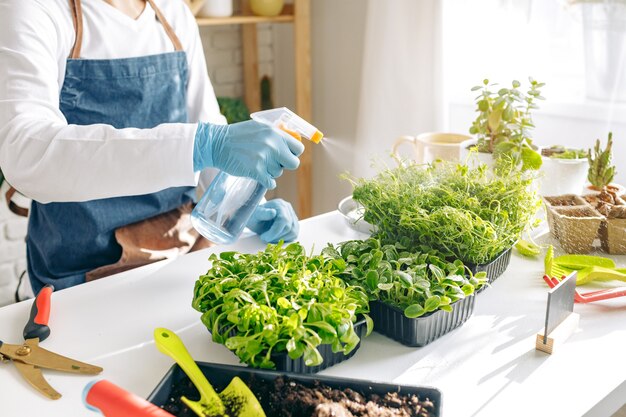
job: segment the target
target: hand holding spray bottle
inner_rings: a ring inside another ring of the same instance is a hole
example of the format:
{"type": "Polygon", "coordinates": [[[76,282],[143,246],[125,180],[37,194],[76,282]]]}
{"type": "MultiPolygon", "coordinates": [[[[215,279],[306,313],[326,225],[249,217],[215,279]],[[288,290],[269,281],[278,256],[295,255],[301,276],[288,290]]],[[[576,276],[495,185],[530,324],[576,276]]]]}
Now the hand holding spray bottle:
{"type": "MultiPolygon", "coordinates": [[[[250,178],[233,176],[221,171],[213,181],[192,212],[191,217],[192,224],[197,231],[209,240],[216,243],[227,244],[235,242],[239,237],[252,214],[266,193],[267,189],[256,181],[250,178]]],[[[304,138],[318,144],[323,139],[323,134],[313,126],[287,108],[283,107],[258,112],[251,114],[251,118],[256,121],[284,131],[300,141],[304,138]]]]}

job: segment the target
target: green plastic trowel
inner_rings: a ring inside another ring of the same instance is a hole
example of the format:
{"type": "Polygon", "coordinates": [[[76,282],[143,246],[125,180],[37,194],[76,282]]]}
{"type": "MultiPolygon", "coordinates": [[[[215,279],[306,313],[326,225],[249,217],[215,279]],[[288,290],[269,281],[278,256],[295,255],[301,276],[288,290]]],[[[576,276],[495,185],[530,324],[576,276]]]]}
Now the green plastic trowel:
{"type": "Polygon", "coordinates": [[[218,395],[187,350],[180,338],[173,332],[164,328],[157,328],[154,332],[155,343],[159,351],[171,357],[184,371],[198,390],[200,394],[200,401],[192,401],[184,396],[180,399],[200,417],[262,417],[266,416],[258,400],[245,383],[238,377],[233,378],[229,385],[218,395]],[[225,404],[230,405],[233,415],[229,415],[225,404]]]}

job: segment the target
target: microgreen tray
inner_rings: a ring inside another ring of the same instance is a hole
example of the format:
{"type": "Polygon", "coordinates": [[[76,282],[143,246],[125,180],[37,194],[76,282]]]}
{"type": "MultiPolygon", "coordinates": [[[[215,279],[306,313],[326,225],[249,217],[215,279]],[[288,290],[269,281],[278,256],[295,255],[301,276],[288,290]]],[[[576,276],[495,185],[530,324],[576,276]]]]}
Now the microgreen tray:
{"type": "MultiPolygon", "coordinates": [[[[313,374],[344,361],[354,356],[361,344],[360,341],[355,348],[347,354],[340,352],[333,352],[330,344],[320,344],[317,348],[324,361],[318,366],[306,366],[303,356],[297,359],[293,359],[289,357],[287,352],[284,352],[272,354],[272,360],[276,365],[276,371],[291,372],[305,374],[313,374]]],[[[354,331],[362,341],[367,332],[367,327],[365,319],[363,318],[354,323],[354,331]]],[[[234,330],[231,335],[236,337],[236,330],[234,330]]]]}
{"type": "MultiPolygon", "coordinates": [[[[512,248],[510,248],[504,251],[493,260],[489,263],[476,265],[468,264],[466,265],[470,270],[473,274],[483,271],[487,272],[487,277],[489,284],[493,283],[497,278],[505,272],[510,262],[511,258],[512,248]]],[[[477,292],[479,292],[488,287],[483,285],[483,288],[477,292]]]]}
{"type": "MultiPolygon", "coordinates": [[[[392,393],[396,392],[400,395],[415,395],[422,401],[428,400],[433,404],[431,416],[441,416],[442,404],[442,394],[438,389],[430,387],[390,384],[370,381],[318,375],[315,376],[256,369],[237,366],[198,362],[198,366],[217,392],[221,392],[236,375],[248,385],[259,400],[267,415],[272,416],[278,415],[274,409],[276,405],[270,403],[267,391],[280,376],[313,389],[319,382],[331,388],[342,390],[349,388],[365,396],[372,394],[383,396],[387,393],[392,393]]],[[[199,394],[183,371],[175,364],[168,371],[148,398],[153,404],[162,407],[179,417],[196,416],[190,411],[185,409],[180,402],[180,396],[184,395],[192,399],[199,399],[199,394]]]]}
{"type": "Polygon", "coordinates": [[[453,311],[449,312],[438,310],[423,316],[415,318],[407,318],[401,309],[378,301],[370,302],[370,315],[374,322],[374,331],[387,336],[405,345],[413,347],[422,347],[458,327],[470,318],[473,313],[476,298],[472,295],[452,303],[453,311]]]}

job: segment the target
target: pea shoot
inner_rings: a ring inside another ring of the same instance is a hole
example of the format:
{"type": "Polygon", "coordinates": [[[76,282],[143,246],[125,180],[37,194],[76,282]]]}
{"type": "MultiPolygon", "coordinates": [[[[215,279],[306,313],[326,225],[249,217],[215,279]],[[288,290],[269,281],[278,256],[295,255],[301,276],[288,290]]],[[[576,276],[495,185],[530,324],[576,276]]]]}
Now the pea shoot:
{"type": "Polygon", "coordinates": [[[353,198],[365,207],[364,220],[376,227],[375,235],[385,244],[399,243],[408,248],[424,247],[437,250],[447,259],[458,259],[469,264],[483,264],[491,261],[504,251],[511,248],[531,221],[540,203],[531,185],[534,178],[532,171],[521,171],[513,168],[499,170],[498,174],[487,170],[485,165],[472,169],[464,165],[447,162],[438,162],[428,166],[412,164],[383,170],[373,179],[350,179],[354,187],[353,198]]]}

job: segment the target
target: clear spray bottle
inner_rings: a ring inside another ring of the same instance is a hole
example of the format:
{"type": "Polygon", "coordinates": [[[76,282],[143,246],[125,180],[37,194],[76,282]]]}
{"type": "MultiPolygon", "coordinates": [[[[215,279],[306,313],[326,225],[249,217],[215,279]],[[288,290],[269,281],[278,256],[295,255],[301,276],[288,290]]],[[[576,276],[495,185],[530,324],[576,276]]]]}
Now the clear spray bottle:
{"type": "MultiPolygon", "coordinates": [[[[255,180],[250,178],[233,176],[221,171],[213,181],[191,213],[191,223],[199,233],[212,242],[223,244],[229,244],[235,242],[239,237],[252,214],[266,193],[267,189],[255,180]]],[[[309,123],[285,107],[256,112],[250,115],[253,120],[283,130],[298,140],[307,139],[315,143],[319,143],[323,137],[322,133],[309,123]]]]}

